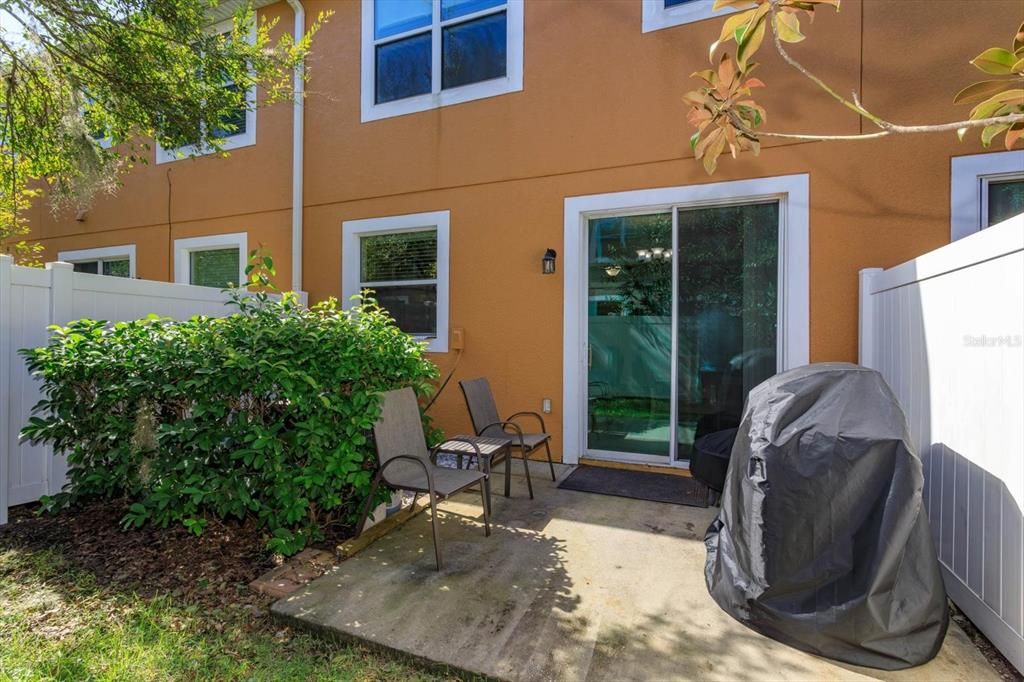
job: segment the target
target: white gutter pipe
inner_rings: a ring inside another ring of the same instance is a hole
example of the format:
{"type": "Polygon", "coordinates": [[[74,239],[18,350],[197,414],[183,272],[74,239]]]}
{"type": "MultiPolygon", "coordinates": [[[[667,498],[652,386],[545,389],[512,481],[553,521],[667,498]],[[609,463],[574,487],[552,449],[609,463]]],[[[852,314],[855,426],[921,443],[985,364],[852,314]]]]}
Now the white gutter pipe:
{"type": "MultiPolygon", "coordinates": [[[[300,295],[303,290],[302,264],[303,260],[303,164],[304,138],[304,63],[300,62],[294,69],[293,82],[293,129],[292,154],[292,290],[300,295]]],[[[305,13],[301,0],[287,0],[294,13],[294,28],[293,35],[296,43],[303,38],[305,30],[305,13]]]]}

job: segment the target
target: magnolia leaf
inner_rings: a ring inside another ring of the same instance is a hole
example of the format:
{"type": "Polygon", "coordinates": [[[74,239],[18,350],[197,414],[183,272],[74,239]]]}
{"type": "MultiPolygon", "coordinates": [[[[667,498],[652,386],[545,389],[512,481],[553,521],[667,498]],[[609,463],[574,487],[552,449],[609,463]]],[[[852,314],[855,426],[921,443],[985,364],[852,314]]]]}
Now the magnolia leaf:
{"type": "Polygon", "coordinates": [[[1024,125],[1019,124],[1007,132],[1005,138],[1005,147],[1008,151],[1012,149],[1015,144],[1024,134],[1024,125]]]}
{"type": "Polygon", "coordinates": [[[1011,71],[1016,74],[1024,75],[1024,56],[1023,56],[1016,62],[1015,62],[1011,68],[1011,71]]]}
{"type": "Polygon", "coordinates": [[[698,143],[694,150],[696,158],[702,158],[710,146],[718,140],[723,137],[722,129],[717,127],[712,131],[698,143]]]}
{"type": "Polygon", "coordinates": [[[718,69],[718,90],[724,94],[731,85],[735,76],[735,66],[733,61],[726,52],[720,61],[718,69]]]}
{"type": "Polygon", "coordinates": [[[702,79],[710,85],[714,86],[717,75],[713,69],[706,69],[705,70],[697,71],[691,74],[691,77],[694,77],[702,79]]]}
{"type": "Polygon", "coordinates": [[[969,62],[979,69],[987,73],[994,75],[1007,75],[1011,73],[1011,68],[1016,60],[1011,52],[1002,48],[989,48],[969,62]]]}
{"type": "Polygon", "coordinates": [[[1018,53],[1022,50],[1024,50],[1024,22],[1022,22],[1018,29],[1013,41],[1013,45],[1014,53],[1018,53]]]}
{"type": "Polygon", "coordinates": [[[956,94],[953,100],[954,104],[958,104],[981,98],[986,98],[1010,86],[1011,81],[1003,80],[987,80],[978,82],[966,87],[956,94]]]}
{"type": "Polygon", "coordinates": [[[994,102],[1000,102],[1014,104],[1020,104],[1024,105],[1024,88],[1013,88],[996,94],[985,101],[994,102]]]}
{"type": "Polygon", "coordinates": [[[754,10],[749,10],[744,12],[734,14],[728,18],[723,23],[723,27],[720,34],[718,42],[726,41],[731,38],[738,27],[748,22],[754,14],[754,10]]]}
{"type": "Polygon", "coordinates": [[[709,60],[714,62],[714,55],[719,47],[724,43],[732,39],[737,28],[748,22],[754,11],[747,11],[734,14],[725,21],[718,40],[712,43],[709,50],[709,60]]]}
{"type": "Polygon", "coordinates": [[[775,16],[775,29],[780,40],[790,43],[796,43],[804,40],[805,36],[800,31],[799,19],[795,14],[789,13],[777,13],[775,16]]]}
{"type": "Polygon", "coordinates": [[[736,58],[741,71],[745,66],[747,61],[760,47],[763,41],[767,27],[767,22],[762,18],[754,27],[754,28],[746,33],[744,41],[738,46],[736,58]]]}
{"type": "Polygon", "coordinates": [[[705,151],[702,160],[704,168],[708,175],[712,175],[716,171],[718,158],[723,151],[726,143],[726,139],[724,135],[719,135],[705,151]]]}
{"type": "Polygon", "coordinates": [[[1024,89],[1014,89],[998,93],[988,99],[977,105],[972,109],[970,118],[975,119],[987,118],[995,114],[999,109],[1008,104],[1013,105],[1020,104],[1024,104],[1024,89]]]}
{"type": "Polygon", "coordinates": [[[982,131],[981,138],[982,145],[986,147],[990,146],[992,140],[1000,133],[1010,128],[1010,124],[994,124],[985,127],[982,131]]]}
{"type": "Polygon", "coordinates": [[[700,139],[700,133],[699,131],[690,136],[690,141],[691,151],[695,150],[698,143],[700,139]]]}

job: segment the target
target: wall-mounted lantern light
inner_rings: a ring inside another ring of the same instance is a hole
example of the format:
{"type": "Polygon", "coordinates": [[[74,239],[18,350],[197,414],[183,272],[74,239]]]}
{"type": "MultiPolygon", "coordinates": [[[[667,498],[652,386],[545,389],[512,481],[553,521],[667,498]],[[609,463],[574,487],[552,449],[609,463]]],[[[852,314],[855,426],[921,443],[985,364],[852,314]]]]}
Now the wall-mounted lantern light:
{"type": "Polygon", "coordinates": [[[548,248],[545,253],[542,260],[542,274],[555,274],[556,270],[556,260],[557,254],[554,249],[548,248]]]}

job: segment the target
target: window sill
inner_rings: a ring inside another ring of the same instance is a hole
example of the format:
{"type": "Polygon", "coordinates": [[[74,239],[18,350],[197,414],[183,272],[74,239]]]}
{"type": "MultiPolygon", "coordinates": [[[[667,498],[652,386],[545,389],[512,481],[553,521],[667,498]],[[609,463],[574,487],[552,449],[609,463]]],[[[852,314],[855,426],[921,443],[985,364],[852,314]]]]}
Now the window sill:
{"type": "Polygon", "coordinates": [[[420,112],[521,91],[523,90],[522,78],[505,77],[468,85],[435,93],[430,93],[379,104],[373,103],[371,98],[362,103],[361,119],[362,123],[420,112]]]}
{"type": "Polygon", "coordinates": [[[642,15],[642,32],[646,33],[701,21],[713,18],[721,18],[737,10],[733,8],[723,8],[717,11],[713,10],[713,0],[701,0],[668,8],[664,7],[663,0],[643,0],[642,15]]]}
{"type": "MultiPolygon", "coordinates": [[[[159,164],[200,157],[216,154],[218,150],[210,148],[203,148],[193,145],[172,149],[164,149],[157,143],[155,162],[159,164]]],[[[229,151],[255,145],[256,141],[255,130],[251,132],[226,138],[221,151],[229,151]]]]}

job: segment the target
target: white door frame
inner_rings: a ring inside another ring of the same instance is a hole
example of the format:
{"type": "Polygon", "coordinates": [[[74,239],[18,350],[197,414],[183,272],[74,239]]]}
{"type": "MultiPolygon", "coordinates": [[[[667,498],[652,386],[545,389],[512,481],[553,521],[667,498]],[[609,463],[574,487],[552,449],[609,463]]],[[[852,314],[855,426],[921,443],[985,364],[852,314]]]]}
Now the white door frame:
{"type": "MultiPolygon", "coordinates": [[[[779,293],[779,370],[787,370],[809,362],[809,177],[806,173],[755,179],[599,194],[566,198],[564,206],[563,387],[563,462],[575,465],[585,450],[587,405],[587,243],[586,230],[588,218],[603,215],[645,213],[676,208],[762,201],[778,199],[780,208],[779,293]]],[[[621,457],[627,461],[637,457],[621,457]]],[[[661,458],[667,465],[669,458],[661,458]]]]}

